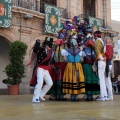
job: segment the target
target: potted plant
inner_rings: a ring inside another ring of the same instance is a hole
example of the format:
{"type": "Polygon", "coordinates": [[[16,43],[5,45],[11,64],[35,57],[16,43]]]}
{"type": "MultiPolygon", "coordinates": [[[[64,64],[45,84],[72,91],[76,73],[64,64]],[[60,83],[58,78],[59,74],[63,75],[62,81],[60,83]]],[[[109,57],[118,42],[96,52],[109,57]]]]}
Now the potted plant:
{"type": "Polygon", "coordinates": [[[9,53],[9,57],[10,63],[5,67],[5,71],[4,72],[6,73],[7,77],[7,79],[5,79],[4,78],[3,83],[7,84],[8,88],[8,94],[13,95],[15,95],[19,93],[19,85],[22,81],[22,79],[24,76],[25,70],[25,66],[23,62],[24,62],[24,58],[26,54],[27,46],[26,44],[20,41],[15,41],[11,43],[10,46],[9,53]],[[14,90],[15,89],[17,90],[14,90]],[[14,93],[11,93],[12,92],[14,93]]]}

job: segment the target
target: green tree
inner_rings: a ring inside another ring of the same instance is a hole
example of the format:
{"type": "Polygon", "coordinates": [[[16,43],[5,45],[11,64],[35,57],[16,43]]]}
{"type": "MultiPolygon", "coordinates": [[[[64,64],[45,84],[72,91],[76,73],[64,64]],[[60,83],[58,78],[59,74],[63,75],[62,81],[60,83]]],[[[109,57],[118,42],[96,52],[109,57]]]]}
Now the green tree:
{"type": "Polygon", "coordinates": [[[14,41],[16,42],[12,42],[10,45],[9,54],[10,65],[9,63],[5,68],[5,72],[8,78],[3,80],[3,83],[7,84],[16,85],[21,83],[22,82],[22,78],[24,77],[25,70],[25,66],[23,62],[24,61],[24,57],[25,57],[28,46],[24,43],[20,41],[14,41]]]}

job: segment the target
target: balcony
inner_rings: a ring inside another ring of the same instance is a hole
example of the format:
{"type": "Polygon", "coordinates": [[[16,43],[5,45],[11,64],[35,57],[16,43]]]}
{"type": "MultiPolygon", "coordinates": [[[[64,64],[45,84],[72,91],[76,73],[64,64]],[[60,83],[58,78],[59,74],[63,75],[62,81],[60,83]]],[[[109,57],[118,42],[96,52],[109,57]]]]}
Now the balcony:
{"type": "MultiPolygon", "coordinates": [[[[86,14],[80,14],[79,17],[85,19],[89,20],[89,17],[93,17],[86,14]]],[[[99,18],[95,18],[98,19],[99,19],[101,24],[101,27],[104,28],[105,27],[104,24],[104,20],[99,18]]]]}
{"type": "MultiPolygon", "coordinates": [[[[12,0],[12,2],[13,6],[20,7],[31,10],[36,11],[42,13],[44,13],[44,2],[42,2],[38,0],[12,0]]],[[[61,18],[62,18],[66,19],[67,17],[67,13],[66,9],[61,8],[61,18]]],[[[51,6],[52,5],[54,5],[55,1],[53,4],[51,2],[51,6]]]]}

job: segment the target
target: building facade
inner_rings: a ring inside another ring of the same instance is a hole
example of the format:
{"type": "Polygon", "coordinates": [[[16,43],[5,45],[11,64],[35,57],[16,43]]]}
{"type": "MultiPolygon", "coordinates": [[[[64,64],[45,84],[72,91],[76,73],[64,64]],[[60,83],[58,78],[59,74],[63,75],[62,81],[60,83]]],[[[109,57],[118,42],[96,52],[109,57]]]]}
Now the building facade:
{"type": "Polygon", "coordinates": [[[119,80],[120,79],[120,28],[119,30],[120,22],[118,21],[113,20],[111,21],[112,23],[112,28],[114,31],[118,31],[119,32],[118,36],[117,34],[116,37],[113,38],[114,44],[114,53],[113,62],[114,68],[113,66],[114,70],[113,68],[114,72],[113,76],[114,74],[113,78],[115,76],[119,76],[119,80]]]}
{"type": "MultiPolygon", "coordinates": [[[[8,56],[9,43],[18,40],[25,42],[28,45],[27,54],[24,61],[25,66],[30,60],[32,55],[31,50],[33,46],[36,39],[39,38],[43,41],[46,36],[51,36],[55,38],[56,38],[55,35],[51,34],[46,34],[44,31],[45,18],[44,9],[44,4],[46,3],[60,8],[61,10],[61,22],[74,16],[79,16],[84,18],[86,16],[90,16],[101,19],[103,22],[102,33],[103,31],[103,36],[109,35],[109,36],[113,37],[112,35],[116,33],[115,31],[112,31],[111,26],[111,1],[109,0],[12,0],[12,23],[11,28],[8,28],[0,27],[0,76],[0,94],[6,94],[7,86],[2,83],[2,80],[6,78],[6,76],[4,72],[3,72],[6,65],[9,63],[8,56]]],[[[20,94],[30,94],[31,87],[30,89],[29,83],[32,73],[33,65],[25,68],[25,76],[22,80],[22,82],[19,89],[20,90],[20,94]]]]}

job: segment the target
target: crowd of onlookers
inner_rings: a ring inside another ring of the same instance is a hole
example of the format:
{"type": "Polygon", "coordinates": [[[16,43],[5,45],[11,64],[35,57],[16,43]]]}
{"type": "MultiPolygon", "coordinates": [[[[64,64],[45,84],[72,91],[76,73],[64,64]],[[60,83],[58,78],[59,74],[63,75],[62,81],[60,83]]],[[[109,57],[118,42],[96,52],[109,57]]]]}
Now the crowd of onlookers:
{"type": "Polygon", "coordinates": [[[118,76],[115,76],[112,80],[113,92],[113,94],[120,94],[120,80],[118,76]]]}

